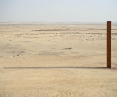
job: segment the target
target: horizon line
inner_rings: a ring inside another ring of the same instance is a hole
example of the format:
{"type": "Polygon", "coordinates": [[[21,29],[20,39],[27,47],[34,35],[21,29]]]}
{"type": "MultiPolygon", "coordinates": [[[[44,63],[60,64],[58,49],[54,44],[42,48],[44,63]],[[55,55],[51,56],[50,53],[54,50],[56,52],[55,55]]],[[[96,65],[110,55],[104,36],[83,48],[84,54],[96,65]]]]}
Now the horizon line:
{"type": "MultiPolygon", "coordinates": [[[[4,22],[0,22],[1,23],[65,23],[69,24],[67,23],[80,24],[104,24],[108,21],[102,22],[54,22],[42,21],[8,21],[6,22],[5,20],[4,22]]],[[[110,21],[114,24],[117,24],[117,22],[114,22],[110,21]]]]}

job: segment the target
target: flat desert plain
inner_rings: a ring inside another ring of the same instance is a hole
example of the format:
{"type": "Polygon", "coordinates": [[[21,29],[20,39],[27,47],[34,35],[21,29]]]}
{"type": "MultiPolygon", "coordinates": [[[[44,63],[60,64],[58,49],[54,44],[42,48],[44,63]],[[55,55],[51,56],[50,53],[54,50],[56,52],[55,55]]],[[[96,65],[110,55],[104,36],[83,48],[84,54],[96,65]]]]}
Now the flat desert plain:
{"type": "Polygon", "coordinates": [[[1,23],[0,26],[0,97],[117,97],[117,24],[112,24],[112,32],[111,36],[112,40],[111,39],[112,47],[112,69],[107,68],[106,57],[106,28],[106,24],[80,24],[46,23],[39,24],[39,23],[9,23],[1,23]]]}

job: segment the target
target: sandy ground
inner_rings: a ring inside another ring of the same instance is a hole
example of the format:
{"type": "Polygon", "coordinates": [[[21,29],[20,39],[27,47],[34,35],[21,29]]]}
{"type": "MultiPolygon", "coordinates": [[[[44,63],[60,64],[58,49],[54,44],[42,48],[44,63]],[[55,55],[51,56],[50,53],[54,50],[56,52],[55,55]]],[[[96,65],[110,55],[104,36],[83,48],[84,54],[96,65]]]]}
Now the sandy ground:
{"type": "Polygon", "coordinates": [[[117,25],[112,24],[112,69],[106,68],[106,24],[77,24],[12,24],[0,24],[0,97],[117,97],[117,25]]]}

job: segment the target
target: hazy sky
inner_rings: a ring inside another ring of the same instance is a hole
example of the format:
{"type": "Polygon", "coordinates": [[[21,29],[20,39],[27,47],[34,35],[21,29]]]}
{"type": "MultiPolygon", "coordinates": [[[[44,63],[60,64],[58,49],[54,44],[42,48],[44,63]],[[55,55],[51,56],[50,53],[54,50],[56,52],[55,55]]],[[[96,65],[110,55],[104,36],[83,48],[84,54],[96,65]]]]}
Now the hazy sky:
{"type": "Polygon", "coordinates": [[[28,22],[37,21],[54,22],[104,22],[110,20],[113,22],[117,22],[117,0],[0,0],[0,22],[17,21],[19,21],[24,22],[22,21],[28,22]]]}

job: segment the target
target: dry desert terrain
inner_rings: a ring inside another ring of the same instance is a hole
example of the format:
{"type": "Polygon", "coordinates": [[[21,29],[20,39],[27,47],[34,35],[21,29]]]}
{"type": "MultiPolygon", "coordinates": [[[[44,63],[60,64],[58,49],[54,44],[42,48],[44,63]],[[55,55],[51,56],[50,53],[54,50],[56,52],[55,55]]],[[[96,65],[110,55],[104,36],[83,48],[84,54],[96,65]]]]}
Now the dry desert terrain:
{"type": "Polygon", "coordinates": [[[117,24],[112,24],[112,32],[111,36],[112,40],[112,69],[106,68],[106,24],[77,24],[73,23],[69,24],[61,23],[41,23],[43,24],[35,23],[1,23],[0,26],[0,97],[117,97],[117,24]]]}

